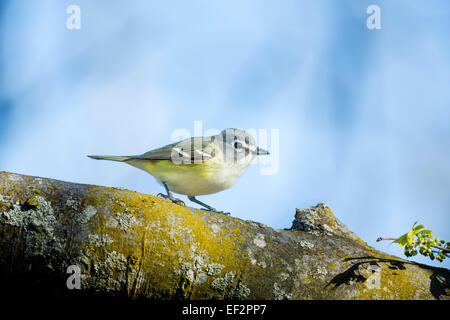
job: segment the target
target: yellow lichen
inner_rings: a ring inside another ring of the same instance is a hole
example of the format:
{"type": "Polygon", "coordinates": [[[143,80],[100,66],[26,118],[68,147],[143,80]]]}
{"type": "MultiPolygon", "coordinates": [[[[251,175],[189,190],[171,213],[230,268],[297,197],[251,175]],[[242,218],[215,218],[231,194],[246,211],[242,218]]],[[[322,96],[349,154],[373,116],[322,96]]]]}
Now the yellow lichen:
{"type": "MultiPolygon", "coordinates": [[[[243,240],[240,234],[240,228],[234,228],[214,232],[197,212],[192,212],[186,208],[166,201],[157,197],[143,195],[129,191],[123,190],[114,195],[115,202],[110,201],[110,195],[101,187],[92,187],[85,205],[91,205],[96,207],[98,211],[90,230],[91,234],[109,234],[114,241],[105,247],[106,251],[116,251],[133,260],[135,265],[140,265],[141,271],[144,275],[148,275],[147,280],[154,286],[158,287],[150,292],[166,292],[170,294],[180,281],[180,276],[167,275],[167,270],[173,269],[175,275],[182,267],[182,262],[190,261],[194,262],[198,259],[207,259],[209,263],[215,262],[224,265],[223,272],[235,271],[239,261],[238,243],[243,240]],[[114,227],[108,227],[107,219],[112,219],[113,213],[122,212],[126,209],[122,204],[126,204],[127,214],[132,215],[137,221],[126,232],[114,227]]],[[[195,295],[197,286],[188,281],[180,287],[185,298],[195,295]]],[[[203,285],[208,285],[212,279],[208,279],[203,285]]],[[[88,248],[93,251],[92,245],[88,248]]]]}

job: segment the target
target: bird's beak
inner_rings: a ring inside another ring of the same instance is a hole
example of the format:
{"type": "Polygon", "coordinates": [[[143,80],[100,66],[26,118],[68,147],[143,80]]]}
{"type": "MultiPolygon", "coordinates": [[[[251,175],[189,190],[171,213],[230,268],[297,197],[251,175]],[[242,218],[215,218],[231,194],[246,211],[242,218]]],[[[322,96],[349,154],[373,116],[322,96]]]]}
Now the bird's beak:
{"type": "Polygon", "coordinates": [[[256,154],[259,155],[269,155],[270,153],[266,150],[263,149],[259,147],[257,147],[256,154]]]}

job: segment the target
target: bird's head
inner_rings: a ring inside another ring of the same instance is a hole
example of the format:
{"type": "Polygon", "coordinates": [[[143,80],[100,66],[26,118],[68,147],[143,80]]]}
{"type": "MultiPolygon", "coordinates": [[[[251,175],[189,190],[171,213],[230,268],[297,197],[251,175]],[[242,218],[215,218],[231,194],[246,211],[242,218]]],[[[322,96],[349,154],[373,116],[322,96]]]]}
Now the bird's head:
{"type": "Polygon", "coordinates": [[[224,155],[227,161],[250,163],[253,158],[257,155],[268,155],[269,152],[257,146],[256,142],[253,136],[247,132],[240,129],[230,128],[222,131],[218,136],[220,141],[223,145],[224,155]]]}

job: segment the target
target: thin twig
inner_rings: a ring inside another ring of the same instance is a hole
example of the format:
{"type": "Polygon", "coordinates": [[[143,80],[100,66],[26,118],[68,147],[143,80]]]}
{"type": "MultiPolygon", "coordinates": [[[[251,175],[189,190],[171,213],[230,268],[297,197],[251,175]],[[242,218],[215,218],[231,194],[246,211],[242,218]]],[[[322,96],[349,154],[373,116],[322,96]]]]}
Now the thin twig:
{"type": "Polygon", "coordinates": [[[394,241],[398,239],[399,238],[385,237],[387,238],[380,237],[375,241],[380,242],[378,241],[389,240],[394,240],[394,241]]]}

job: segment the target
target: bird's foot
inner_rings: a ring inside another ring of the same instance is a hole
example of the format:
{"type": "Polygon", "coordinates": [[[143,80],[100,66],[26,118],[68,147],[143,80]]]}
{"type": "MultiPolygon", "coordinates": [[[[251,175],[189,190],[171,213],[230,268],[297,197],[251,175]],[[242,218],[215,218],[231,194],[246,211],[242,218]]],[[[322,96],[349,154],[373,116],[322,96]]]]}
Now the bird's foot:
{"type": "Polygon", "coordinates": [[[167,200],[169,200],[174,203],[180,205],[185,206],[184,200],[183,202],[181,199],[174,198],[174,197],[170,195],[166,195],[162,193],[158,193],[157,196],[161,197],[167,200]]]}
{"type": "Polygon", "coordinates": [[[165,199],[169,199],[169,196],[162,193],[158,193],[157,196],[160,197],[164,198],[165,199]]]}
{"type": "Polygon", "coordinates": [[[218,211],[214,211],[214,212],[225,215],[230,215],[230,212],[218,211]]]}
{"type": "Polygon", "coordinates": [[[200,201],[194,197],[196,196],[188,196],[188,199],[191,201],[201,205],[204,207],[203,210],[209,211],[217,213],[226,215],[230,215],[230,213],[229,212],[219,211],[213,207],[208,205],[201,201],[200,201]]]}
{"type": "Polygon", "coordinates": [[[212,212],[225,215],[230,215],[230,212],[218,211],[218,210],[214,208],[209,208],[211,209],[203,209],[203,210],[212,212]]]}

